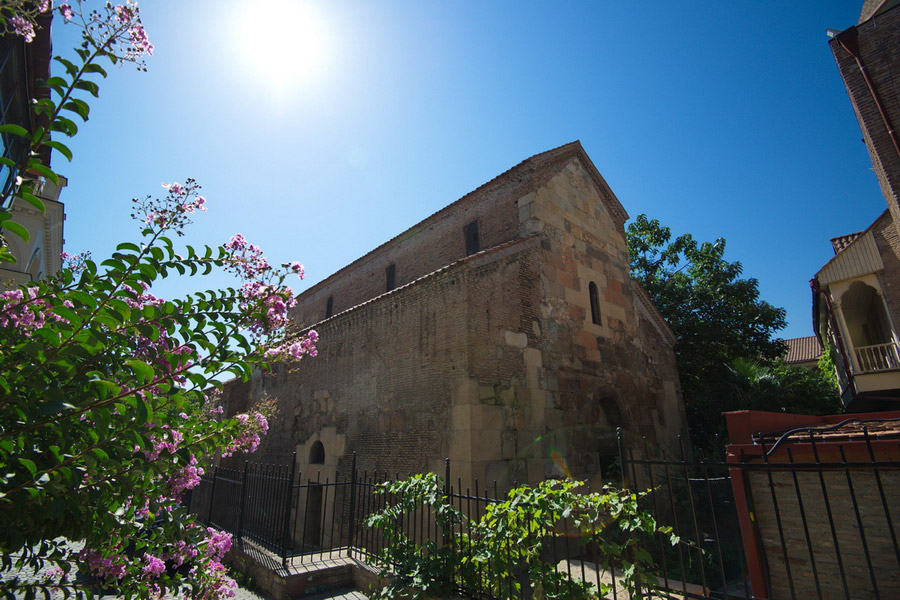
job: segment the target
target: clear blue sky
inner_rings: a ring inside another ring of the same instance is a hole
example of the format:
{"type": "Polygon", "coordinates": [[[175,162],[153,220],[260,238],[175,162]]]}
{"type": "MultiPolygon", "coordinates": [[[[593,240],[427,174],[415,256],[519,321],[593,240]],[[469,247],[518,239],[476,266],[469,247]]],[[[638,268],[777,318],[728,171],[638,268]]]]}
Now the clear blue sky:
{"type": "MultiPolygon", "coordinates": [[[[742,261],[747,276],[759,278],[763,298],[789,311],[784,337],[811,335],[809,278],[833,255],[828,238],[866,228],[885,207],[851,107],[827,44],[826,28],[844,29],[856,24],[862,0],[715,2],[603,1],[579,2],[493,1],[255,2],[222,1],[144,0],[143,19],[156,50],[146,73],[114,68],[92,105],[92,117],[73,141],[74,162],[55,157],[54,168],[68,177],[66,251],[91,250],[98,259],[138,231],[128,217],[131,197],[161,192],[160,183],[194,177],[202,183],[209,207],[184,242],[216,244],[239,232],[265,249],[272,262],[302,260],[309,274],[304,289],[531,155],[579,139],[630,215],[646,214],[702,240],[726,237],[728,259],[742,261]]],[[[59,21],[54,26],[55,52],[68,52],[72,39],[59,21]]],[[[171,292],[230,284],[222,278],[165,288],[171,292]]]]}

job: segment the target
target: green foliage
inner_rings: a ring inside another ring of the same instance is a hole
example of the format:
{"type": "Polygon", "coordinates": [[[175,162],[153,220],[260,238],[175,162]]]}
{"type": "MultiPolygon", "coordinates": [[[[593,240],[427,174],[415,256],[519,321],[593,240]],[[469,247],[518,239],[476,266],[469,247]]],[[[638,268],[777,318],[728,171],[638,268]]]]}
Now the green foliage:
{"type": "Polygon", "coordinates": [[[752,410],[820,415],[840,413],[842,408],[839,396],[831,378],[824,371],[793,367],[781,360],[777,360],[770,366],[765,366],[758,362],[742,358],[733,360],[731,371],[736,408],[752,410]]]}
{"type": "MultiPolygon", "coordinates": [[[[255,364],[265,369],[268,349],[284,340],[285,330],[266,326],[264,334],[249,333],[270,319],[270,299],[290,294],[289,288],[272,285],[261,295],[252,297],[232,289],[194,293],[185,298],[163,301],[144,291],[158,280],[182,273],[208,272],[213,267],[228,268],[234,259],[224,247],[176,252],[164,229],[145,228],[143,244],[121,243],[115,253],[99,265],[87,260],[80,274],[66,268],[55,278],[0,295],[0,522],[17,526],[0,528],[0,572],[24,566],[37,571],[52,565],[68,572],[78,561],[61,538],[83,541],[112,555],[163,556],[178,541],[200,548],[205,534],[177,504],[186,481],[196,478],[198,464],[233,446],[235,440],[246,433],[246,422],[214,419],[210,413],[209,390],[219,387],[222,374],[246,378],[255,364]]],[[[114,578],[106,583],[129,595],[145,596],[148,581],[114,578]]],[[[184,581],[175,576],[151,580],[154,585],[177,586],[184,581]]],[[[0,585],[0,589],[14,589],[19,583],[14,576],[0,585]]]]}
{"type": "MultiPolygon", "coordinates": [[[[43,204],[37,195],[43,179],[59,184],[59,177],[42,159],[45,149],[52,149],[71,163],[73,156],[71,149],[62,141],[50,139],[53,132],[72,139],[78,132],[77,120],[85,122],[89,119],[90,107],[85,97],[99,98],[99,81],[108,75],[100,63],[107,60],[111,65],[123,60],[137,63],[140,70],[144,68],[135,49],[130,47],[132,31],[143,31],[136,6],[130,10],[128,18],[117,18],[114,7],[110,5],[105,8],[105,15],[100,11],[92,11],[81,23],[83,43],[69,59],[55,55],[54,59],[62,68],[62,72],[43,81],[37,81],[37,86],[46,90],[48,96],[35,99],[31,106],[34,117],[33,131],[12,122],[0,125],[0,132],[5,138],[16,137],[21,138],[28,150],[19,157],[1,157],[0,161],[11,170],[16,183],[0,195],[0,216],[0,262],[15,262],[15,257],[3,246],[3,234],[12,233],[27,241],[28,231],[19,224],[11,220],[12,214],[8,209],[13,198],[22,199],[39,210],[44,211],[43,204]]],[[[22,18],[33,35],[43,3],[36,0],[11,0],[0,5],[0,33],[9,36],[16,34],[10,26],[12,17],[22,18]]],[[[80,9],[81,1],[73,0],[72,4],[80,9]]],[[[78,17],[82,17],[81,12],[76,10],[78,17]]]]}
{"type": "Polygon", "coordinates": [[[443,479],[432,473],[412,476],[406,480],[384,483],[377,489],[378,493],[387,495],[391,501],[384,509],[369,516],[366,521],[367,526],[381,529],[386,545],[378,554],[376,563],[381,567],[380,575],[388,579],[387,585],[376,593],[374,597],[383,599],[398,598],[422,599],[432,597],[440,597],[453,591],[453,577],[454,569],[452,545],[430,539],[421,543],[408,536],[403,525],[406,516],[424,509],[442,531],[455,531],[457,525],[463,522],[464,516],[451,505],[445,493],[443,479]]]}
{"type": "Polygon", "coordinates": [[[627,237],[631,259],[631,274],[646,290],[676,335],[675,351],[685,404],[694,442],[706,446],[714,435],[725,432],[721,412],[738,408],[729,392],[729,367],[736,358],[755,359],[767,364],[784,354],[786,345],[772,336],[786,325],[785,311],[760,299],[757,279],[742,277],[742,264],[724,260],[725,240],[720,238],[713,242],[698,243],[689,233],[672,239],[671,229],[642,214],[627,226],[627,237]]]}
{"type": "MultiPolygon", "coordinates": [[[[177,250],[168,235],[182,235],[194,212],[206,210],[196,182],[164,184],[168,192],[164,200],[135,200],[135,218],[142,224],[141,239],[119,244],[114,254],[99,264],[80,256],[51,279],[0,293],[0,524],[0,596],[30,598],[59,589],[65,596],[92,597],[99,588],[126,598],[155,598],[181,590],[187,598],[226,598],[234,585],[219,561],[230,546],[230,536],[199,526],[180,504],[181,495],[198,483],[204,467],[216,456],[254,450],[273,410],[269,402],[248,414],[223,419],[215,397],[225,375],[247,379],[253,367],[266,368],[270,362],[314,353],[315,334],[291,336],[286,314],[295,301],[284,280],[291,273],[302,274],[300,263],[271,268],[259,250],[238,235],[222,247],[177,250]],[[174,276],[208,274],[216,268],[236,274],[245,282],[241,289],[212,290],[169,301],[154,297],[149,291],[156,282],[174,276]],[[75,578],[77,570],[90,574],[94,579],[75,578]]],[[[72,60],[56,57],[65,72],[38,84],[50,90],[50,97],[34,101],[35,131],[11,124],[0,126],[2,135],[23,138],[29,150],[19,162],[3,157],[0,162],[19,176],[0,206],[9,206],[10,194],[44,210],[36,191],[41,178],[57,183],[58,176],[40,161],[40,151],[48,147],[71,160],[70,148],[50,137],[50,131],[73,137],[78,130],[75,120],[87,121],[91,110],[84,97],[98,97],[98,79],[107,76],[99,60],[139,62],[140,54],[152,52],[134,2],[104,6],[83,14],[80,0],[53,9],[81,20],[83,43],[72,60]]],[[[12,0],[0,6],[0,26],[18,16],[15,32],[29,31],[44,4],[33,0],[12,0]]],[[[27,238],[27,231],[12,221],[10,211],[0,210],[2,230],[27,238]]],[[[0,237],[0,260],[12,259],[0,237]]]]}
{"type": "Polygon", "coordinates": [[[393,500],[388,507],[368,518],[367,526],[382,528],[387,547],[377,556],[383,575],[391,577],[391,583],[379,592],[378,598],[419,598],[444,594],[453,590],[454,577],[466,589],[483,591],[499,598],[521,598],[525,585],[539,598],[569,599],[605,597],[613,591],[604,583],[599,591],[594,584],[571,576],[546,559],[547,549],[556,541],[575,534],[581,544],[591,546],[601,557],[599,567],[621,573],[620,586],[633,597],[641,590],[657,587],[652,558],[641,543],[645,536],[663,532],[674,545],[678,541],[669,528],[658,527],[654,519],[638,508],[639,494],[607,487],[600,493],[582,493],[577,491],[583,482],[552,480],[511,490],[505,500],[489,504],[480,520],[473,521],[452,506],[445,493],[443,481],[437,475],[429,474],[386,484],[380,489],[393,500]],[[409,516],[423,509],[434,516],[439,529],[443,530],[449,543],[417,542],[404,534],[403,525],[409,516]]]}
{"type": "Polygon", "coordinates": [[[837,354],[837,350],[831,340],[827,339],[817,365],[818,370],[830,383],[836,393],[840,393],[840,388],[839,384],[836,358],[837,354]]]}

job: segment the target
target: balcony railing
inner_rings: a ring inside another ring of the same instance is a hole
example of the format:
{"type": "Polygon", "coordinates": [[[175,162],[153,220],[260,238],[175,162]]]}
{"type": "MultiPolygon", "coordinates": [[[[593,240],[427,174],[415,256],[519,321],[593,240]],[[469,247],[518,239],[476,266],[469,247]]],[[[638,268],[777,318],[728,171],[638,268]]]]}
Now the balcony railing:
{"type": "Polygon", "coordinates": [[[856,358],[861,372],[872,372],[889,370],[894,369],[900,369],[900,353],[897,346],[893,341],[888,343],[857,347],[855,350],[856,358]]]}

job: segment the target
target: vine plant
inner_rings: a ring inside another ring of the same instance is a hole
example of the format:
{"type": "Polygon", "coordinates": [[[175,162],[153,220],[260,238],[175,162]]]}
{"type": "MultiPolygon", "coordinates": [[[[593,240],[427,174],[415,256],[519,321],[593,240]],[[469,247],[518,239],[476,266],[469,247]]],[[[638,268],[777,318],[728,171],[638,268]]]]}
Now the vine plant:
{"type": "Polygon", "coordinates": [[[611,584],[600,581],[600,587],[572,576],[547,559],[545,549],[556,540],[574,532],[580,544],[590,545],[599,555],[598,566],[616,575],[617,585],[632,598],[658,586],[653,560],[642,544],[648,535],[661,533],[674,545],[680,541],[670,527],[660,527],[653,518],[638,507],[641,494],[606,486],[602,492],[585,493],[580,490],[584,482],[569,480],[546,480],[534,486],[521,486],[510,491],[505,500],[489,503],[482,518],[473,521],[454,507],[441,478],[433,473],[381,485],[378,491],[390,500],[385,508],[369,516],[366,525],[380,529],[386,545],[373,559],[388,582],[375,596],[384,599],[441,597],[459,586],[503,599],[530,597],[565,600],[572,599],[604,598],[613,593],[611,584]],[[419,543],[408,535],[404,526],[412,515],[422,510],[433,516],[437,528],[447,532],[448,543],[431,539],[419,543]]]}

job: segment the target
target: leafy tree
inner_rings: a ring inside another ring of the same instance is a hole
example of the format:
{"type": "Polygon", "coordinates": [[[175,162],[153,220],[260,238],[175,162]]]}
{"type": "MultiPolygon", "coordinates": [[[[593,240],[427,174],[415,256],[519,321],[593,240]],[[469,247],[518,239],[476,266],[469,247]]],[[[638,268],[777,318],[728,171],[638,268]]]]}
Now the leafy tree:
{"type": "Polygon", "coordinates": [[[758,281],[753,278],[741,278],[743,270],[741,262],[730,262],[725,259],[725,239],[699,243],[688,233],[672,239],[671,229],[641,214],[627,227],[627,237],[631,258],[631,274],[646,290],[676,335],[675,353],[692,436],[695,442],[704,445],[716,434],[724,432],[724,422],[719,413],[738,408],[725,382],[730,379],[729,367],[736,358],[747,358],[768,364],[785,353],[785,344],[772,336],[786,325],[785,311],[760,299],[758,281]]]}
{"type": "MultiPolygon", "coordinates": [[[[295,302],[286,278],[304,273],[299,262],[271,267],[260,250],[238,234],[219,247],[177,249],[170,236],[182,235],[194,216],[207,209],[198,184],[190,179],[183,183],[166,183],[164,197],[134,200],[133,217],[138,221],[141,239],[119,244],[112,256],[98,264],[86,256],[68,257],[65,269],[49,280],[0,293],[0,524],[0,592],[5,598],[31,597],[54,588],[90,598],[96,589],[74,574],[79,568],[93,576],[95,585],[125,597],[155,598],[180,589],[195,599],[228,597],[234,584],[219,561],[230,546],[230,535],[199,526],[180,504],[181,495],[199,483],[205,465],[216,457],[255,450],[275,408],[269,402],[235,418],[223,418],[215,398],[220,379],[228,373],[242,378],[276,360],[295,360],[315,354],[316,332],[291,332],[287,312],[295,302]],[[207,274],[217,268],[235,274],[243,284],[237,289],[203,291],[168,301],[151,295],[152,284],[168,277],[207,274]]],[[[88,118],[88,102],[74,97],[81,91],[96,96],[98,87],[91,79],[106,74],[97,62],[136,58],[151,49],[133,1],[83,14],[80,3],[56,7],[65,18],[80,19],[85,41],[72,60],[58,59],[66,74],[46,81],[55,96],[35,103],[35,110],[48,118],[49,125],[31,133],[18,126],[3,126],[3,133],[24,138],[32,150],[49,145],[68,157],[68,148],[47,138],[50,129],[71,136],[78,129],[66,114],[88,118]]],[[[4,2],[0,16],[28,40],[28,25],[50,2],[4,2]]],[[[55,172],[29,159],[11,166],[23,174],[14,194],[28,201],[32,191],[27,179],[36,173],[55,181],[55,172]]]]}
{"type": "Polygon", "coordinates": [[[730,370],[732,377],[730,382],[733,387],[734,409],[742,409],[822,415],[842,412],[842,405],[832,379],[825,373],[819,370],[792,367],[780,359],[767,366],[758,361],[744,358],[734,359],[730,370]]]}

